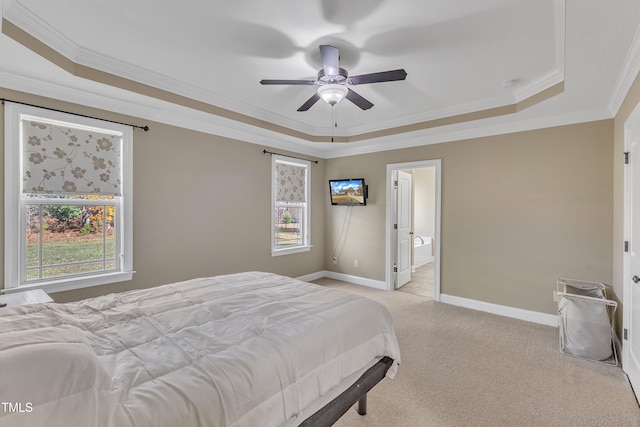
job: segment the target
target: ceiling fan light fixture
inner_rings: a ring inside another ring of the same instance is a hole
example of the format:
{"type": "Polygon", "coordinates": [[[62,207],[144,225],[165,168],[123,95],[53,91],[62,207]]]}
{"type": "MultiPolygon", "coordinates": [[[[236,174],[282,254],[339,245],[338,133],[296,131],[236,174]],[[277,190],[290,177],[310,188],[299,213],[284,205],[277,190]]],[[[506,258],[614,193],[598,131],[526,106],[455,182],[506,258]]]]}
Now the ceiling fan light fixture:
{"type": "Polygon", "coordinates": [[[338,103],[345,98],[348,93],[348,89],[346,86],[338,84],[326,84],[328,85],[323,85],[318,88],[317,93],[319,97],[332,106],[336,105],[338,103]]]}

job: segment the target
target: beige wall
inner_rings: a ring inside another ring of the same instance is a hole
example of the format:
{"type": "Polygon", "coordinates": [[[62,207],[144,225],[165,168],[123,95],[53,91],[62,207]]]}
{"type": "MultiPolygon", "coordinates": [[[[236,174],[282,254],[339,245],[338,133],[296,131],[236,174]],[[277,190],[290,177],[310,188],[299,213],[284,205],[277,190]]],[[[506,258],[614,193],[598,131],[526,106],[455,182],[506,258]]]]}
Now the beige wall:
{"type": "Polygon", "coordinates": [[[413,196],[413,213],[414,235],[434,238],[435,234],[435,167],[428,167],[413,170],[413,187],[414,191],[413,196]]]}
{"type": "MultiPolygon", "coordinates": [[[[363,175],[369,185],[369,198],[367,207],[354,207],[338,265],[327,264],[333,271],[385,281],[386,164],[442,158],[442,204],[441,293],[540,312],[555,313],[556,308],[552,295],[557,277],[568,277],[612,283],[611,251],[613,230],[612,187],[613,119],[582,124],[376,153],[328,160],[326,169],[327,179],[363,175]],[[353,259],[359,259],[359,269],[353,266],[353,259]]],[[[327,206],[327,260],[339,236],[345,209],[327,206]]]]}
{"type": "Polygon", "coordinates": [[[567,276],[612,283],[613,195],[613,120],[326,160],[312,166],[312,252],[272,258],[269,245],[270,207],[270,158],[256,145],[2,89],[1,97],[122,121],[150,124],[151,132],[134,131],[134,267],[137,272],[130,282],[56,294],[56,301],[65,301],[203,276],[246,270],[267,270],[293,277],[327,269],[381,281],[385,281],[386,164],[442,158],[442,293],[548,313],[556,311],[551,296],[557,276],[567,276]],[[368,206],[350,208],[329,206],[327,179],[364,176],[369,186],[368,206]],[[330,261],[335,249],[340,260],[336,266],[330,261]],[[344,233],[340,234],[346,217],[344,233]]]}
{"type": "Polygon", "coordinates": [[[149,124],[150,132],[134,130],[134,268],[136,272],[132,281],[54,294],[54,300],[61,302],[95,296],[101,294],[151,286],[197,277],[251,270],[264,270],[295,277],[324,269],[324,221],[326,184],[323,160],[311,167],[312,198],[311,203],[312,230],[311,235],[313,247],[310,252],[276,257],[270,255],[270,157],[262,153],[264,147],[154,122],[124,116],[6,90],[0,90],[0,96],[18,101],[137,124],[149,124]]]}

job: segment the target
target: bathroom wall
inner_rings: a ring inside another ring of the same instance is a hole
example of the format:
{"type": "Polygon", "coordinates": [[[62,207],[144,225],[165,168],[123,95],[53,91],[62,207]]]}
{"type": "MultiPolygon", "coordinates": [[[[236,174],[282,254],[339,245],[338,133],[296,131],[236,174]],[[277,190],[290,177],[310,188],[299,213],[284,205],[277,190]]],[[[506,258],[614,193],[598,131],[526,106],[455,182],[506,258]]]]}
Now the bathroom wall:
{"type": "Polygon", "coordinates": [[[431,237],[435,237],[435,167],[413,169],[413,180],[414,196],[413,201],[414,235],[431,237]]]}

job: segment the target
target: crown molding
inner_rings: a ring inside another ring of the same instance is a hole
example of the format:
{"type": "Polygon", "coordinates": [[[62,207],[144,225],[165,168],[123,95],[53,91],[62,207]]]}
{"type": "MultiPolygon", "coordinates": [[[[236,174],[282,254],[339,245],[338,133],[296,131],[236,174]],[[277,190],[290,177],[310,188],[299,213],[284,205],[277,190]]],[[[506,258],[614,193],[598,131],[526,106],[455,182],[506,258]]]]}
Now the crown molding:
{"type": "MultiPolygon", "coordinates": [[[[130,93],[121,89],[104,86],[108,95],[97,91],[62,85],[11,73],[0,71],[0,87],[43,97],[67,102],[153,121],[186,128],[233,139],[323,158],[337,157],[330,154],[347,144],[341,143],[313,143],[248,125],[197,110],[191,109],[157,99],[130,93]]],[[[365,148],[366,153],[396,148],[388,145],[380,145],[376,147],[365,148]]],[[[89,83],[94,88],[99,87],[98,83],[89,83]]]]}
{"type": "Polygon", "coordinates": [[[266,121],[304,133],[313,134],[316,128],[304,124],[225,97],[167,76],[94,51],[80,46],[23,5],[17,0],[5,0],[3,7],[3,18],[10,22],[74,63],[160,89],[194,100],[266,121]]]}
{"type": "Polygon", "coordinates": [[[510,95],[505,96],[485,99],[435,110],[431,110],[418,114],[402,117],[394,120],[390,120],[362,125],[353,127],[349,129],[349,137],[370,133],[422,123],[481,111],[514,104],[514,98],[510,95]]]}
{"type": "Polygon", "coordinates": [[[556,66],[537,80],[518,88],[514,93],[515,103],[521,102],[540,93],[549,88],[559,83],[564,82],[565,74],[565,55],[566,33],[566,0],[559,0],[554,3],[554,20],[555,32],[558,38],[555,48],[555,58],[556,66]]]}
{"type": "MultiPolygon", "coordinates": [[[[367,139],[345,143],[312,142],[303,136],[290,135],[217,115],[208,112],[97,82],[82,81],[81,86],[71,87],[0,72],[0,85],[6,88],[173,125],[252,143],[322,158],[331,158],[426,145],[611,118],[611,109],[573,113],[541,119],[518,119],[516,113],[503,122],[491,117],[380,137],[375,135],[367,139]]],[[[29,30],[30,35],[39,40],[46,40],[49,47],[80,65],[125,78],[136,82],[172,92],[184,97],[244,114],[249,113],[252,117],[296,130],[300,129],[300,123],[221,97],[168,77],[97,53],[78,46],[15,0],[3,0],[3,17],[16,26],[29,30]]],[[[352,128],[346,136],[370,133],[380,130],[464,114],[506,105],[515,105],[563,81],[564,77],[565,0],[557,0],[556,5],[556,29],[558,36],[556,55],[557,67],[532,83],[518,88],[508,95],[440,110],[434,110],[410,117],[352,128]]],[[[618,81],[622,98],[617,105],[616,112],[640,67],[640,34],[636,33],[633,46],[627,57],[625,71],[618,81]]],[[[301,132],[311,136],[327,136],[326,128],[304,127],[301,132]]]]}
{"type": "Polygon", "coordinates": [[[107,56],[86,48],[78,46],[76,55],[78,63],[87,67],[108,73],[194,100],[275,124],[307,134],[313,134],[315,127],[281,116],[270,113],[266,111],[221,95],[147,69],[107,56]]]}
{"type": "Polygon", "coordinates": [[[107,94],[43,81],[24,76],[0,71],[0,87],[39,96],[126,115],[136,118],[186,128],[227,138],[317,157],[324,158],[325,152],[318,144],[258,127],[247,125],[239,122],[153,98],[130,93],[120,89],[104,86],[107,94]]]}
{"type": "Polygon", "coordinates": [[[638,27],[627,53],[621,69],[618,75],[615,86],[609,101],[608,107],[611,111],[613,116],[617,115],[632,85],[640,72],[640,27],[638,27]]]}
{"type": "Polygon", "coordinates": [[[0,86],[4,88],[126,115],[137,118],[190,129],[241,141],[326,159],[435,144],[579,123],[608,119],[613,118],[609,109],[579,112],[542,118],[515,120],[504,122],[496,122],[495,118],[490,118],[417,131],[348,143],[325,143],[311,142],[217,116],[171,103],[105,86],[105,90],[108,94],[46,82],[20,75],[0,71],[0,86]]]}
{"type": "Polygon", "coordinates": [[[564,82],[564,73],[561,68],[558,68],[550,71],[537,80],[527,85],[521,87],[514,91],[514,97],[515,103],[523,102],[530,98],[535,96],[555,85],[564,82]]]}
{"type": "MultiPolygon", "coordinates": [[[[458,116],[511,105],[515,105],[534,97],[542,93],[553,86],[564,82],[564,73],[561,68],[550,71],[536,80],[515,90],[512,94],[456,105],[451,107],[428,111],[415,115],[407,116],[394,120],[379,122],[352,127],[346,136],[351,137],[363,134],[427,122],[440,119],[458,116]]],[[[326,133],[321,133],[318,135],[326,135],[326,133]]]]}
{"type": "Polygon", "coordinates": [[[3,0],[2,18],[9,21],[20,28],[25,29],[34,37],[42,41],[47,40],[47,45],[73,62],[77,61],[78,46],[73,42],[17,0],[3,0]]]}
{"type": "MultiPolygon", "coordinates": [[[[3,15],[9,22],[74,63],[96,71],[106,73],[191,100],[278,126],[307,135],[309,141],[327,137],[328,133],[326,126],[319,127],[310,125],[242,103],[167,76],[99,53],[78,45],[20,3],[19,0],[5,0],[3,15]]],[[[542,76],[538,79],[510,94],[440,109],[427,111],[414,115],[391,120],[374,122],[346,129],[331,129],[330,133],[337,137],[348,139],[367,134],[477,112],[515,104],[521,101],[534,96],[563,80],[564,56],[564,16],[565,0],[556,0],[555,5],[555,23],[558,40],[556,44],[556,60],[558,68],[542,76]]]]}
{"type": "Polygon", "coordinates": [[[517,119],[506,122],[496,122],[494,118],[490,118],[420,131],[371,139],[365,141],[339,145],[335,144],[331,148],[326,150],[325,158],[336,158],[429,145],[443,143],[529,131],[548,128],[611,119],[613,118],[608,108],[577,112],[540,118],[524,119],[517,119]]]}

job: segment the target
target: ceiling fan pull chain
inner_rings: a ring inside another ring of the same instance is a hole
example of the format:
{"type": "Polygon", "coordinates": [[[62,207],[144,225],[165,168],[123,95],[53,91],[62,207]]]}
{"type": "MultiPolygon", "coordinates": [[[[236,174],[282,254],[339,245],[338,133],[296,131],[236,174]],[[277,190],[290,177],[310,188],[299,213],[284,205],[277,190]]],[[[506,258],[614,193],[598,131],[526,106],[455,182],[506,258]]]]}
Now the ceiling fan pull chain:
{"type": "Polygon", "coordinates": [[[333,144],[334,140],[334,133],[335,115],[335,111],[336,105],[333,105],[331,108],[331,141],[333,144]]]}
{"type": "Polygon", "coordinates": [[[338,127],[337,118],[337,108],[338,108],[337,104],[332,106],[331,111],[331,142],[334,142],[334,129],[338,127]]]}

